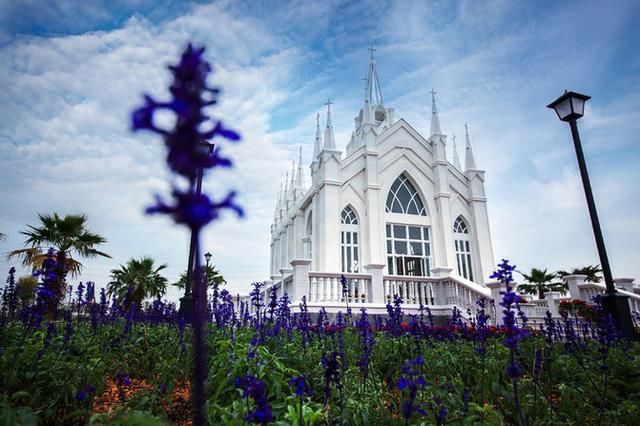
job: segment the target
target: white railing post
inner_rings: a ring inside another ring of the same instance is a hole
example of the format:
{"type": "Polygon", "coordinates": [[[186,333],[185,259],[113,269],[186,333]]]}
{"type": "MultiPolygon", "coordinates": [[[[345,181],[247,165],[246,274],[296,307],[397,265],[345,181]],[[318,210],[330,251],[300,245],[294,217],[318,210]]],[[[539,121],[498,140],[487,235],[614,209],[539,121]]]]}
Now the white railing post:
{"type": "Polygon", "coordinates": [[[369,283],[368,289],[364,292],[367,296],[368,301],[372,303],[385,303],[386,293],[385,287],[383,279],[383,270],[386,265],[382,264],[368,264],[364,266],[365,271],[371,276],[369,283]]]}
{"type": "Polygon", "coordinates": [[[587,276],[585,275],[568,275],[564,277],[564,279],[568,285],[569,289],[569,294],[572,299],[578,299],[583,300],[580,290],[579,285],[580,284],[584,283],[587,276]]]}
{"type": "Polygon", "coordinates": [[[446,286],[445,282],[448,277],[449,279],[454,268],[442,267],[435,267],[431,269],[431,275],[435,278],[441,278],[436,285],[436,290],[434,305],[447,305],[447,297],[446,286]]]}
{"type": "Polygon", "coordinates": [[[485,282],[485,286],[489,288],[491,292],[491,297],[493,300],[496,306],[502,301],[502,296],[500,293],[504,288],[504,284],[498,281],[491,281],[486,283],[485,282]]]}
{"type": "Polygon", "coordinates": [[[547,302],[548,306],[548,310],[553,318],[559,317],[559,307],[556,301],[560,298],[560,293],[555,291],[549,291],[545,293],[545,298],[547,302]]]}
{"type": "MultiPolygon", "coordinates": [[[[293,277],[289,296],[290,300],[297,302],[301,300],[303,295],[309,299],[310,294],[307,294],[309,286],[309,273],[311,260],[307,259],[295,259],[291,261],[293,277]]],[[[283,279],[282,283],[283,291],[285,291],[284,286],[285,280],[283,279]]],[[[287,276],[284,273],[283,269],[283,276],[287,276]]]]}
{"type": "Polygon", "coordinates": [[[634,279],[632,278],[616,278],[613,280],[616,288],[622,290],[632,293],[634,293],[633,282],[634,284],[634,279]]]}

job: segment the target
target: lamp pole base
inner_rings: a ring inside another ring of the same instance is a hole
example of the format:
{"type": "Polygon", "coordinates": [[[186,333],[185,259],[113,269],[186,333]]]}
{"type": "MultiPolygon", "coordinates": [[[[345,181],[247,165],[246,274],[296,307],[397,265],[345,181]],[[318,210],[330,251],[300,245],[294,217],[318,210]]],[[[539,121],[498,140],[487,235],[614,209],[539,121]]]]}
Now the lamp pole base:
{"type": "Polygon", "coordinates": [[[612,318],[616,327],[623,337],[634,339],[638,338],[632,319],[629,303],[629,297],[617,291],[613,292],[606,292],[601,298],[602,305],[604,309],[612,318]]]}
{"type": "Polygon", "coordinates": [[[187,320],[187,322],[190,322],[192,317],[194,304],[194,298],[190,295],[184,295],[180,300],[179,313],[180,317],[187,320]]]}

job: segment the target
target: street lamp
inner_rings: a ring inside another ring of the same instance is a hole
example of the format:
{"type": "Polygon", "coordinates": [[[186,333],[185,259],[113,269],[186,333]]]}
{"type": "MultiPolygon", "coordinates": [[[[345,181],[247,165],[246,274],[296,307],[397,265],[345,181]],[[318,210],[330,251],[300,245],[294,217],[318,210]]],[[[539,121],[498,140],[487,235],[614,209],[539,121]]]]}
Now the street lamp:
{"type": "MultiPolygon", "coordinates": [[[[194,299],[191,292],[194,272],[195,261],[196,237],[196,232],[192,230],[191,234],[185,288],[185,294],[180,300],[180,306],[179,311],[182,317],[190,320],[193,310],[194,299]]],[[[204,172],[204,168],[200,168],[195,184],[195,193],[196,197],[200,196],[202,191],[202,184],[204,172]]],[[[206,141],[201,144],[203,147],[208,149],[208,155],[212,156],[215,145],[206,141]]]]}
{"type": "Polygon", "coordinates": [[[569,123],[573,140],[590,216],[606,287],[606,291],[602,298],[602,305],[607,312],[612,315],[616,325],[623,335],[630,337],[635,335],[629,304],[628,297],[617,291],[614,285],[601,229],[598,218],[595,204],[577,126],[577,120],[583,116],[585,103],[591,97],[578,93],[565,90],[564,94],[547,106],[555,111],[559,119],[569,123]]]}
{"type": "Polygon", "coordinates": [[[209,280],[209,263],[212,257],[212,253],[208,252],[204,255],[206,261],[205,274],[205,286],[208,286],[209,280]]]}

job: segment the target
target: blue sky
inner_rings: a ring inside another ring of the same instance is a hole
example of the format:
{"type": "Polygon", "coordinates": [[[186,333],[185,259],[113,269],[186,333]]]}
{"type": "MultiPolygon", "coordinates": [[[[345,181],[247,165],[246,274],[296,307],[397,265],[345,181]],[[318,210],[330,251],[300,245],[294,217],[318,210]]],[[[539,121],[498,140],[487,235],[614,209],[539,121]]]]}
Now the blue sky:
{"type": "MultiPolygon", "coordinates": [[[[176,1],[0,1],[0,179],[0,229],[9,235],[0,245],[2,253],[23,246],[20,231],[37,222],[37,212],[87,213],[91,228],[109,239],[104,248],[113,260],[86,260],[82,279],[106,283],[110,270],[133,256],[149,255],[169,265],[168,276],[172,281],[184,267],[188,235],[163,219],[145,217],[142,212],[155,194],[169,189],[161,141],[147,135],[132,135],[128,130],[128,115],[144,91],[163,98],[168,80],[166,65],[174,62],[188,40],[207,45],[207,57],[216,67],[211,82],[224,90],[217,114],[243,134],[243,143],[227,148],[238,168],[209,176],[204,186],[216,195],[226,188],[237,188],[248,213],[244,221],[228,216],[205,231],[204,245],[235,291],[244,291],[251,281],[267,279],[269,259],[269,229],[279,182],[302,144],[305,162],[311,158],[315,116],[330,96],[338,148],[346,146],[362,96],[362,77],[367,68],[368,46],[375,45],[384,102],[425,135],[429,130],[431,88],[436,88],[443,132],[462,138],[465,121],[469,124],[479,166],[487,171],[486,190],[496,258],[507,257],[524,270],[531,267],[566,268],[598,263],[568,127],[544,107],[566,88],[593,96],[579,125],[614,275],[640,278],[640,188],[640,145],[640,5],[633,1],[528,2],[368,1],[189,2],[176,1]]],[[[0,268],[9,269],[9,263],[1,259],[0,268]]]]}

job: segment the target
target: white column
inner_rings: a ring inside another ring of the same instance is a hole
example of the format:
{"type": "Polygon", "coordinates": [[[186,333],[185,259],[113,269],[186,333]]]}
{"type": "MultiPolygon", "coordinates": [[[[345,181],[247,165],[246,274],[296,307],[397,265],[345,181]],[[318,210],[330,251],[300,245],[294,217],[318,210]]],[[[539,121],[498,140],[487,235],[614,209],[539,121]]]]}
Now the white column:
{"type": "Polygon", "coordinates": [[[548,310],[551,314],[551,316],[555,318],[559,316],[559,313],[558,306],[556,303],[556,299],[559,299],[561,293],[553,291],[550,291],[545,293],[545,298],[547,302],[548,306],[548,310]]]}
{"type": "Polygon", "coordinates": [[[301,300],[303,296],[307,296],[308,301],[311,295],[306,293],[309,291],[309,270],[311,261],[307,259],[296,259],[291,262],[293,269],[293,277],[291,294],[289,296],[292,301],[297,302],[301,300]]]}
{"type": "Polygon", "coordinates": [[[372,303],[386,303],[386,297],[383,279],[383,270],[386,265],[382,264],[369,264],[364,266],[367,273],[371,275],[371,277],[368,288],[366,294],[370,295],[369,298],[372,303]]]}
{"type": "Polygon", "coordinates": [[[569,294],[572,299],[581,299],[581,294],[580,289],[578,285],[584,283],[587,276],[585,275],[568,275],[563,278],[567,282],[569,289],[569,294]]]}

